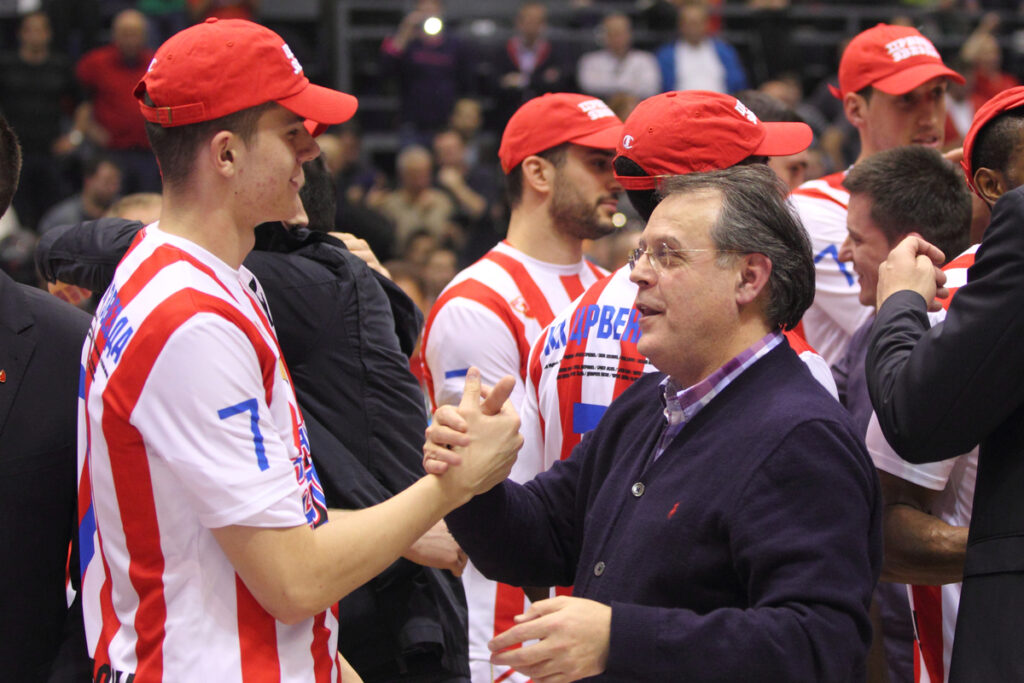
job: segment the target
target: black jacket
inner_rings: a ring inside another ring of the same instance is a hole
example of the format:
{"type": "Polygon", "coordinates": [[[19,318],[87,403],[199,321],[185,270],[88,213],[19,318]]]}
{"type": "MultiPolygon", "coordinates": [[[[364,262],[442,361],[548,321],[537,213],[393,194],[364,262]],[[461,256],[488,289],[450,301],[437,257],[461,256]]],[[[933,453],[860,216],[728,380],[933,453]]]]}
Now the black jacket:
{"type": "MultiPolygon", "coordinates": [[[[262,284],[308,430],[312,456],[330,508],[364,508],[388,499],[422,476],[421,450],[427,419],[422,392],[407,363],[423,322],[422,314],[394,283],[376,274],[332,236],[301,229],[289,231],[278,223],[258,227],[256,247],[243,262],[262,284]]],[[[366,681],[393,679],[404,673],[468,675],[465,595],[460,581],[448,572],[426,568],[401,558],[368,584],[341,600],[339,649],[366,681]]],[[[37,264],[42,275],[99,291],[106,289],[118,262],[142,226],[136,222],[108,219],[46,233],[37,250],[37,264]]]]}
{"type": "Polygon", "coordinates": [[[1024,681],[1024,651],[1016,641],[1024,625],[1024,345],[1024,186],[1005,194],[996,204],[975,261],[968,273],[968,284],[958,290],[944,323],[929,329],[923,298],[911,291],[897,292],[880,307],[873,330],[867,362],[867,373],[872,402],[887,439],[901,456],[912,462],[939,461],[981,446],[962,590],[949,681],[1024,681]]]}

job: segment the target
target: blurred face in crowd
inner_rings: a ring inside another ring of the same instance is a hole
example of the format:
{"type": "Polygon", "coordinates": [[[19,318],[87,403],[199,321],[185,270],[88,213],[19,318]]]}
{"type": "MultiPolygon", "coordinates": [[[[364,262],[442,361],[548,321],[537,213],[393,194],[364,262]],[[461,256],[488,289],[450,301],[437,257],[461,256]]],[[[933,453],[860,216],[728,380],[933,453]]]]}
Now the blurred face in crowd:
{"type": "Polygon", "coordinates": [[[482,124],[482,113],[480,103],[474,99],[468,98],[462,98],[455,102],[450,122],[451,127],[466,139],[471,138],[480,128],[482,124]]]}
{"type": "Polygon", "coordinates": [[[566,159],[556,170],[549,212],[557,229],[580,239],[595,239],[610,233],[616,229],[611,218],[617,210],[618,200],[623,188],[614,177],[611,163],[615,152],[570,144],[567,148],[566,159]]]}
{"type": "Polygon", "coordinates": [[[438,134],[434,139],[434,153],[439,167],[461,167],[464,165],[465,153],[465,146],[460,136],[456,133],[452,131],[446,131],[438,134]]]}
{"type": "Polygon", "coordinates": [[[414,194],[421,192],[430,187],[433,162],[429,153],[424,150],[410,150],[408,154],[404,156],[398,168],[400,184],[402,188],[414,194]]]}
{"type": "Polygon", "coordinates": [[[948,81],[943,77],[936,77],[902,95],[890,95],[874,89],[868,99],[854,93],[847,94],[844,102],[848,116],[861,134],[863,156],[905,145],[916,144],[939,148],[943,145],[946,109],[944,100],[948,81]]]}
{"type": "Polygon", "coordinates": [[[517,16],[516,27],[518,32],[526,44],[531,45],[540,38],[546,27],[547,11],[544,5],[531,3],[523,6],[520,10],[517,16]]]}
{"type": "Polygon", "coordinates": [[[140,12],[133,10],[126,10],[117,15],[113,23],[112,38],[113,44],[126,59],[133,59],[137,57],[145,46],[147,37],[147,26],[145,17],[140,12]]]}
{"type": "Polygon", "coordinates": [[[18,36],[22,47],[31,50],[46,50],[50,43],[52,36],[49,18],[44,13],[32,13],[23,19],[18,36]]]}
{"type": "Polygon", "coordinates": [[[120,192],[122,177],[121,171],[113,164],[106,162],[102,162],[97,167],[94,173],[83,180],[83,193],[99,206],[109,207],[120,192]]]}
{"type": "Polygon", "coordinates": [[[768,157],[768,165],[787,185],[791,190],[795,189],[806,180],[810,158],[810,154],[806,149],[796,154],[785,156],[776,156],[768,157]]]}
{"type": "Polygon", "coordinates": [[[691,44],[696,45],[704,41],[708,33],[709,21],[707,10],[701,6],[693,5],[688,5],[681,8],[679,12],[679,24],[678,22],[679,33],[683,40],[691,44]]]}
{"type": "Polygon", "coordinates": [[[875,306],[878,275],[878,268],[895,245],[890,243],[885,234],[872,219],[870,214],[874,203],[871,197],[862,193],[853,193],[850,197],[847,221],[848,234],[839,251],[839,260],[853,264],[853,268],[858,277],[860,288],[859,301],[866,306],[875,306]]]}
{"type": "Polygon", "coordinates": [[[606,18],[603,25],[605,45],[612,54],[619,56],[623,56],[627,54],[631,47],[632,41],[630,19],[624,15],[618,14],[614,14],[606,18]]]}

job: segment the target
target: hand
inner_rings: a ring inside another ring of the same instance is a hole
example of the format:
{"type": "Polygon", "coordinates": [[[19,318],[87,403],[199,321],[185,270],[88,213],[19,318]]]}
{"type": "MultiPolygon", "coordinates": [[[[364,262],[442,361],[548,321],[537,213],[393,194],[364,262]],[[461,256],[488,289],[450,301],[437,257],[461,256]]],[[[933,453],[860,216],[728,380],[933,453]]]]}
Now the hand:
{"type": "Polygon", "coordinates": [[[407,559],[423,566],[441,569],[446,569],[456,576],[460,576],[466,567],[467,557],[448,530],[445,523],[442,519],[416,541],[402,556],[407,559]]]}
{"type": "Polygon", "coordinates": [[[330,232],[329,234],[343,242],[350,251],[361,259],[373,270],[379,273],[390,280],[392,279],[389,271],[381,264],[372,250],[366,241],[350,233],[344,232],[330,232]]]}
{"type": "MultiPolygon", "coordinates": [[[[455,406],[445,405],[436,410],[432,422],[425,432],[427,440],[424,446],[424,470],[431,474],[441,475],[447,470],[449,465],[457,465],[461,463],[461,457],[452,449],[457,446],[466,448],[472,442],[467,434],[468,424],[455,406]]],[[[486,416],[498,415],[515,385],[515,380],[510,376],[504,376],[493,388],[485,384],[480,384],[480,395],[484,400],[480,407],[482,414],[486,416]]]]}
{"type": "Polygon", "coordinates": [[[946,260],[941,250],[927,242],[916,234],[911,234],[902,240],[890,253],[887,259],[879,265],[878,278],[876,293],[876,310],[881,307],[885,300],[897,291],[908,290],[916,291],[926,300],[929,311],[938,311],[942,306],[935,298],[945,298],[949,295],[945,287],[946,275],[938,266],[946,260]]]}
{"type": "Polygon", "coordinates": [[[464,179],[461,172],[457,168],[450,166],[444,166],[438,170],[437,177],[439,185],[450,189],[458,187],[464,184],[464,179]]]}
{"type": "Polygon", "coordinates": [[[591,600],[563,596],[534,603],[525,613],[514,618],[516,625],[493,639],[488,646],[492,652],[491,661],[495,664],[510,666],[520,673],[530,676],[537,683],[560,683],[600,674],[606,670],[610,644],[611,607],[591,600]],[[539,643],[512,650],[502,651],[514,645],[539,638],[539,643]]]}
{"type": "MultiPolygon", "coordinates": [[[[503,377],[485,402],[481,400],[480,372],[472,366],[468,371],[462,400],[457,410],[467,427],[464,435],[469,444],[452,447],[459,459],[456,467],[449,467],[440,480],[451,496],[465,503],[475,495],[486,492],[508,477],[523,441],[519,431],[519,418],[508,399],[515,382],[503,377]],[[491,410],[496,402],[502,406],[496,414],[485,414],[484,409],[491,410]]],[[[424,447],[426,468],[430,460],[437,458],[444,460],[444,448],[428,441],[424,447]]]]}

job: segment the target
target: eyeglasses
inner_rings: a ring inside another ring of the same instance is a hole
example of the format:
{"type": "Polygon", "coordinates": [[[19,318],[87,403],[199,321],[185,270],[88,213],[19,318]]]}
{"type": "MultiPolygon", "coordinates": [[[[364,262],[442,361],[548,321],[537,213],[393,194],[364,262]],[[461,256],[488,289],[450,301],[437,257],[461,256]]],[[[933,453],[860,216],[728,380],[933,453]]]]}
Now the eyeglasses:
{"type": "Polygon", "coordinates": [[[701,249],[677,249],[669,247],[663,242],[651,247],[638,247],[631,252],[628,261],[631,271],[635,268],[641,257],[647,255],[652,268],[656,274],[660,275],[663,271],[668,270],[684,262],[683,254],[707,252],[745,254],[750,252],[735,250],[726,250],[709,248],[701,249]]]}

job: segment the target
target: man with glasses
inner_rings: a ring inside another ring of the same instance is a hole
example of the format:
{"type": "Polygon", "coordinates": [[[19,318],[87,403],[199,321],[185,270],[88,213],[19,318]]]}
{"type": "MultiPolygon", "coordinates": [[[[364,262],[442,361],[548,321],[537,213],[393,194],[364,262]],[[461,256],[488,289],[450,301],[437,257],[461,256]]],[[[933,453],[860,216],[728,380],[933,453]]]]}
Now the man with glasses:
{"type": "MultiPolygon", "coordinates": [[[[522,486],[508,480],[450,514],[446,522],[483,574],[516,585],[574,584],[573,595],[537,602],[491,643],[492,661],[543,680],[704,680],[841,681],[862,679],[870,634],[868,607],[881,564],[880,497],[874,469],[846,411],[814,379],[780,333],[796,324],[815,295],[810,241],[785,202],[786,187],[762,164],[667,179],[631,264],[641,335],[637,348],[660,370],[636,380],[607,411],[597,427],[570,456],[522,486]]],[[[459,409],[439,409],[424,451],[432,462],[452,460],[446,447],[467,443],[459,409]]]]}

